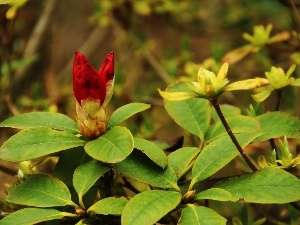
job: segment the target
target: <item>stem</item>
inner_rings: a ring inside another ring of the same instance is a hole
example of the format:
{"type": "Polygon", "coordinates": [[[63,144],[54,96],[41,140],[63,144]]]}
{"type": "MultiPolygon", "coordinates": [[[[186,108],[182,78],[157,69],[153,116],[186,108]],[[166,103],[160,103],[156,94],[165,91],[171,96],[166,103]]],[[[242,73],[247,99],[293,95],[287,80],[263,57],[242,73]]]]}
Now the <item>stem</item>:
{"type": "Polygon", "coordinates": [[[241,155],[244,159],[248,165],[253,171],[257,171],[258,170],[254,164],[252,162],[248,156],[244,153],[242,148],[237,140],[235,136],[232,132],[231,129],[228,124],[221,110],[218,102],[217,99],[211,99],[210,101],[213,106],[215,109],[218,115],[221,120],[222,123],[231,139],[234,144],[238,150],[241,155]]]}
{"type": "MultiPolygon", "coordinates": [[[[280,105],[281,103],[282,89],[278,89],[280,90],[277,90],[277,102],[275,107],[275,111],[279,111],[280,105]]],[[[275,150],[276,154],[276,159],[278,159],[278,152],[276,148],[275,139],[273,138],[272,137],[269,141],[272,148],[273,149],[275,150]]]]}

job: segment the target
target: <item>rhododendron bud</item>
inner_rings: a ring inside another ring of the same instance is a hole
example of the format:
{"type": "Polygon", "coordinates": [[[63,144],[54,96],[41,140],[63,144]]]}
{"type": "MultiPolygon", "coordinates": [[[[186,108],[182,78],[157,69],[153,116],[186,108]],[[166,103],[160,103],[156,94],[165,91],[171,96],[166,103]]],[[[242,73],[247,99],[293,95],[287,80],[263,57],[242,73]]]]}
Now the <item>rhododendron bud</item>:
{"type": "Polygon", "coordinates": [[[106,111],[106,107],[111,98],[113,93],[114,77],[114,53],[112,52],[108,54],[98,72],[91,66],[88,60],[84,55],[77,51],[75,54],[72,73],[73,73],[73,89],[76,100],[76,119],[82,134],[89,139],[93,139],[98,137],[105,133],[107,125],[106,111]]]}

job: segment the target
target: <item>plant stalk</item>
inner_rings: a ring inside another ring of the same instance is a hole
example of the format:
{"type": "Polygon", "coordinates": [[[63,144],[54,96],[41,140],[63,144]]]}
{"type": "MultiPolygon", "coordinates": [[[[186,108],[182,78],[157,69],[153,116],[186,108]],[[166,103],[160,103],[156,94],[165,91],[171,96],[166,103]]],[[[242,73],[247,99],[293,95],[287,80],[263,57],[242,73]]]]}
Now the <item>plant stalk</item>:
{"type": "Polygon", "coordinates": [[[215,109],[218,115],[221,120],[222,123],[231,139],[234,144],[238,150],[241,155],[244,159],[250,168],[254,171],[258,171],[258,170],[254,164],[252,162],[249,157],[245,154],[243,150],[232,131],[227,122],[221,110],[218,102],[217,99],[214,99],[210,100],[211,103],[215,109]]]}

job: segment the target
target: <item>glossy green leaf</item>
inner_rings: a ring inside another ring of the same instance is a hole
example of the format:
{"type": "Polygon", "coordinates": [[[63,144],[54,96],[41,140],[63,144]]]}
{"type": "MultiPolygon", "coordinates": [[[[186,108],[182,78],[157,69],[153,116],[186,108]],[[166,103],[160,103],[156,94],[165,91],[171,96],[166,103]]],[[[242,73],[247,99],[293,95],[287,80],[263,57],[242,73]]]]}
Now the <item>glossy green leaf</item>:
{"type": "Polygon", "coordinates": [[[127,204],[124,209],[122,213],[121,221],[122,225],[152,225],[154,224],[165,215],[173,209],[175,209],[180,202],[181,198],[180,193],[172,191],[156,190],[151,190],[138,194],[131,199],[127,204]]]}
{"type": "MultiPolygon", "coordinates": [[[[210,122],[211,116],[211,108],[208,100],[197,98],[189,99],[180,101],[170,101],[164,100],[165,108],[174,121],[180,126],[189,132],[203,139],[204,134],[208,127],[210,122]]],[[[170,85],[167,89],[168,92],[191,91],[187,87],[185,83],[181,82],[170,85]]]]}
{"type": "Polygon", "coordinates": [[[219,225],[226,225],[226,219],[218,214],[216,212],[209,208],[201,206],[197,206],[190,204],[188,204],[182,211],[181,216],[179,220],[178,225],[210,225],[214,224],[219,225]]]}
{"type": "Polygon", "coordinates": [[[126,158],[132,151],[134,147],[133,137],[131,133],[128,129],[124,127],[116,126],[107,131],[104,135],[101,136],[97,139],[89,142],[85,145],[85,149],[87,153],[93,158],[106,163],[116,163],[120,162],[126,158]]]}
{"type": "Polygon", "coordinates": [[[254,141],[254,142],[258,142],[267,140],[271,138],[277,138],[285,136],[287,136],[287,138],[299,138],[300,136],[300,122],[299,118],[289,115],[283,112],[270,112],[257,117],[256,118],[261,125],[263,134],[257,137],[254,141]]]}
{"type": "Polygon", "coordinates": [[[168,158],[162,149],[160,148],[154,143],[150,141],[140,138],[135,137],[134,140],[134,147],[140,150],[145,154],[154,162],[161,167],[164,168],[167,166],[168,162],[168,158]]]}
{"type": "Polygon", "coordinates": [[[112,164],[113,168],[122,175],[129,178],[136,180],[143,183],[149,184],[155,187],[168,188],[173,188],[179,191],[179,187],[177,185],[177,178],[175,172],[169,167],[163,169],[154,163],[144,154],[140,151],[134,150],[132,154],[123,161],[116,164],[112,164]]]}
{"type": "Polygon", "coordinates": [[[177,178],[179,178],[187,171],[194,161],[196,157],[200,152],[199,148],[193,147],[183,147],[173,152],[168,155],[168,161],[169,165],[175,172],[177,176],[177,178]]]}
{"type": "Polygon", "coordinates": [[[128,201],[129,200],[124,197],[107,197],[109,198],[102,199],[97,202],[93,205],[86,211],[90,212],[91,211],[97,214],[112,215],[121,215],[122,212],[128,201]]]}
{"type": "Polygon", "coordinates": [[[92,160],[79,166],[75,171],[73,175],[73,181],[74,187],[77,193],[78,193],[79,200],[82,204],[82,199],[83,195],[87,193],[87,192],[95,183],[99,178],[107,172],[110,168],[107,167],[102,165],[99,161],[95,160],[92,160]]]}
{"type": "Polygon", "coordinates": [[[37,158],[43,156],[49,155],[49,154],[79,146],[83,146],[86,142],[78,137],[70,133],[63,131],[59,131],[47,128],[37,128],[35,129],[23,130],[8,139],[0,148],[0,158],[7,161],[15,162],[19,162],[37,158]]]}
{"type": "MultiPolygon", "coordinates": [[[[229,126],[234,134],[243,133],[252,133],[259,132],[261,131],[261,127],[259,122],[254,118],[253,118],[246,116],[240,115],[236,115],[236,116],[226,119],[229,126]]],[[[224,127],[221,121],[219,121],[213,126],[211,126],[211,128],[206,138],[206,142],[210,142],[228,134],[224,127]]]]}
{"type": "MultiPolygon", "coordinates": [[[[239,153],[235,146],[232,142],[229,136],[224,136],[212,142],[205,147],[201,152],[194,164],[192,171],[192,180],[190,186],[190,190],[195,183],[200,181],[212,175],[218,171],[226,165],[239,154],[239,153]]],[[[258,134],[243,133],[241,134],[237,134],[235,135],[238,141],[242,148],[248,145],[258,134]]]]}
{"type": "Polygon", "coordinates": [[[25,179],[19,183],[11,187],[8,192],[6,199],[9,202],[17,204],[30,206],[41,207],[47,207],[60,206],[71,205],[76,206],[76,204],[71,201],[71,195],[66,185],[62,182],[56,178],[41,174],[34,174],[25,179]]]}
{"type": "Polygon", "coordinates": [[[258,203],[269,204],[273,203],[280,204],[292,202],[300,200],[300,180],[296,177],[289,173],[279,168],[268,167],[259,171],[249,174],[229,179],[223,182],[217,184],[212,188],[218,188],[223,189],[231,193],[232,196],[231,201],[235,202],[240,200],[245,202],[258,203]]]}
{"type": "Polygon", "coordinates": [[[221,201],[230,201],[232,198],[232,196],[230,192],[220,188],[211,188],[209,189],[208,189],[199,193],[194,196],[194,200],[198,200],[205,199],[221,201]]]}
{"type": "Polygon", "coordinates": [[[59,130],[67,131],[73,133],[78,133],[80,132],[77,124],[75,121],[63,114],[58,113],[46,112],[31,112],[12,117],[0,123],[0,127],[9,127],[21,129],[26,129],[42,127],[51,128],[59,130]]]}
{"type": "Polygon", "coordinates": [[[29,208],[26,208],[19,210],[6,216],[2,219],[0,221],[0,225],[28,225],[37,224],[41,222],[53,220],[57,219],[61,219],[64,217],[78,217],[76,216],[78,215],[65,212],[63,212],[53,209],[30,208],[29,208]]]}
{"type": "Polygon", "coordinates": [[[118,125],[133,115],[145,110],[151,107],[151,105],[143,103],[131,103],[126,105],[125,105],[115,110],[111,116],[108,122],[108,127],[110,128],[118,125]]]}

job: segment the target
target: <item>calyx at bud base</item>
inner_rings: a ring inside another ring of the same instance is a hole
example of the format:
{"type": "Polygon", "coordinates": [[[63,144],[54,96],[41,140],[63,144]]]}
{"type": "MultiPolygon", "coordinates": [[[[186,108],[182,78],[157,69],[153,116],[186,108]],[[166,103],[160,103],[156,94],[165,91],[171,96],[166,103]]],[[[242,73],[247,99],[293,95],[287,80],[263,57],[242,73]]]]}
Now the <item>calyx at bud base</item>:
{"type": "Polygon", "coordinates": [[[106,132],[107,124],[106,107],[111,98],[113,93],[114,77],[114,53],[112,52],[108,54],[98,72],[92,67],[85,56],[77,51],[75,54],[72,73],[73,73],[73,89],[76,100],[76,116],[77,122],[82,134],[89,139],[94,139],[106,132]]]}

